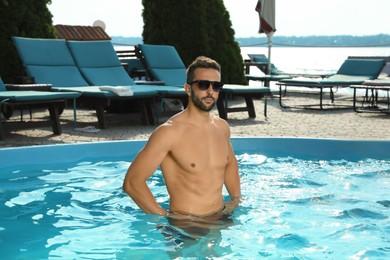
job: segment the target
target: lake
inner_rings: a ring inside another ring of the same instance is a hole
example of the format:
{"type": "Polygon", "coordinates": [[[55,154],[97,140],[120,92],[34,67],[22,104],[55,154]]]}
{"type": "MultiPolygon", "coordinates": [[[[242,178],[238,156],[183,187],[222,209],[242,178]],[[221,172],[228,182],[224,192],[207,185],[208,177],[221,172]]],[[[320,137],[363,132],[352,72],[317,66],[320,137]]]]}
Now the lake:
{"type": "MultiPolygon", "coordinates": [[[[340,67],[344,60],[348,58],[348,56],[390,56],[390,47],[273,47],[271,50],[271,59],[272,61],[278,69],[291,73],[302,73],[335,72],[340,67]]],[[[248,59],[247,54],[264,54],[268,57],[268,47],[241,47],[241,52],[244,59],[248,59]]],[[[253,74],[259,73],[260,70],[254,69],[250,72],[253,74]]]]}

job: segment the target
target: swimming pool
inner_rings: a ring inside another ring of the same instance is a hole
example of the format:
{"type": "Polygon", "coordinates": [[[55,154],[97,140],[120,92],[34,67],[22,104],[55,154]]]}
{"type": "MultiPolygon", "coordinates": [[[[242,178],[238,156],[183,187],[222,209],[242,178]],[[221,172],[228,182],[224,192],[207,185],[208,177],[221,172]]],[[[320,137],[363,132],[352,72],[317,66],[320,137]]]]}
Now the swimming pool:
{"type": "MultiPolygon", "coordinates": [[[[58,258],[63,259],[129,259],[136,258],[168,259],[182,256],[187,257],[234,259],[256,259],[266,257],[270,259],[292,258],[333,259],[357,258],[389,259],[390,255],[390,201],[388,189],[390,185],[390,141],[357,141],[291,138],[233,138],[232,142],[239,161],[243,193],[243,204],[234,212],[230,225],[212,227],[207,235],[197,240],[190,239],[175,231],[158,227],[169,227],[165,218],[143,214],[121,189],[124,175],[129,163],[146,141],[126,141],[0,149],[1,172],[0,177],[0,239],[1,255],[3,259],[23,258],[28,259],[58,258]]],[[[160,171],[151,178],[149,183],[160,204],[167,208],[168,201],[160,171]]]]}

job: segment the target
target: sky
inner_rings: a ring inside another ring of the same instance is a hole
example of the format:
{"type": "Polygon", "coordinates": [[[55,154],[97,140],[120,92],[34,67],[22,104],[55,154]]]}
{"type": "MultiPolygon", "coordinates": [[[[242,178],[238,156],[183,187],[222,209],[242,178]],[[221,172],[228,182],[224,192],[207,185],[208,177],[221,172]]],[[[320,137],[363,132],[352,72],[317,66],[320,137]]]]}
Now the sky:
{"type": "MultiPolygon", "coordinates": [[[[276,30],[275,35],[282,36],[343,35],[350,35],[359,36],[381,34],[390,34],[390,0],[276,0],[276,30]]],[[[53,0],[49,8],[53,16],[53,24],[74,25],[93,25],[95,21],[103,21],[106,27],[106,31],[110,36],[141,37],[143,28],[142,12],[143,6],[141,0],[53,0]]],[[[229,12],[236,37],[257,37],[259,28],[258,15],[255,11],[257,0],[224,0],[225,6],[229,12]]],[[[185,19],[185,13],[182,18],[185,19]]]]}

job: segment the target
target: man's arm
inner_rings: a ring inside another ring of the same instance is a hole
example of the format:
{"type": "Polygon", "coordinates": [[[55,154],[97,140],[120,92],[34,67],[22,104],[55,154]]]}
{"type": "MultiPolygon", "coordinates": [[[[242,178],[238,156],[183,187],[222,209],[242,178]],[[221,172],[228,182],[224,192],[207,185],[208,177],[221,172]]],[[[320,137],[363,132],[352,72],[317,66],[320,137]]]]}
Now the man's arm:
{"type": "Polygon", "coordinates": [[[155,131],[151,136],[143,149],[138,154],[128,169],[123,185],[123,189],[145,213],[149,214],[166,215],[166,211],[158,204],[146,182],[153,174],[159,166],[169,150],[169,138],[163,138],[164,129],[160,129],[155,131]]]}
{"type": "Polygon", "coordinates": [[[227,166],[225,170],[225,175],[224,184],[229,194],[231,199],[230,201],[225,203],[225,208],[223,212],[227,214],[229,214],[233,212],[239,205],[241,201],[241,196],[240,179],[238,169],[238,163],[233,151],[231,144],[230,145],[229,157],[230,159],[227,166]]]}
{"type": "Polygon", "coordinates": [[[225,169],[225,176],[224,183],[227,190],[232,200],[240,198],[241,194],[241,189],[240,178],[238,168],[238,163],[236,158],[231,143],[229,146],[229,161],[225,169]]]}
{"type": "Polygon", "coordinates": [[[226,211],[231,212],[236,208],[237,208],[241,201],[241,186],[237,159],[235,155],[234,150],[231,143],[230,134],[230,129],[227,123],[227,136],[229,145],[228,150],[228,156],[229,160],[227,165],[225,169],[225,173],[224,184],[230,196],[231,200],[229,203],[225,203],[226,211]]]}
{"type": "Polygon", "coordinates": [[[231,137],[230,128],[228,124],[225,120],[219,120],[221,129],[225,132],[226,137],[226,141],[228,144],[228,162],[225,168],[224,180],[224,184],[231,198],[231,202],[237,202],[237,206],[240,201],[241,193],[241,188],[238,164],[231,142],[231,137]]]}

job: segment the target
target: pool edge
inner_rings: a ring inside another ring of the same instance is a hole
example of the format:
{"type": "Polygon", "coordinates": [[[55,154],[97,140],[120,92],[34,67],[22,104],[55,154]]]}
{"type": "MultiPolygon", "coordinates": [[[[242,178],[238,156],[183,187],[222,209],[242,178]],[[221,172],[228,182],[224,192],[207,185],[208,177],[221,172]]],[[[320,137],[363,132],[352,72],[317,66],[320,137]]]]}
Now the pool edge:
{"type": "MultiPolygon", "coordinates": [[[[306,159],[322,159],[326,160],[335,159],[339,159],[358,160],[362,158],[390,159],[390,140],[360,140],[309,138],[287,137],[232,137],[232,143],[235,150],[241,153],[259,153],[269,157],[282,156],[289,156],[306,159]]],[[[89,143],[59,144],[36,146],[29,146],[6,148],[0,148],[0,158],[2,167],[10,167],[16,165],[38,165],[44,163],[58,163],[75,162],[83,160],[88,160],[95,157],[111,159],[116,158],[123,158],[127,160],[131,160],[145,144],[147,140],[143,139],[141,140],[124,140],[106,141],[89,143]]]]}

